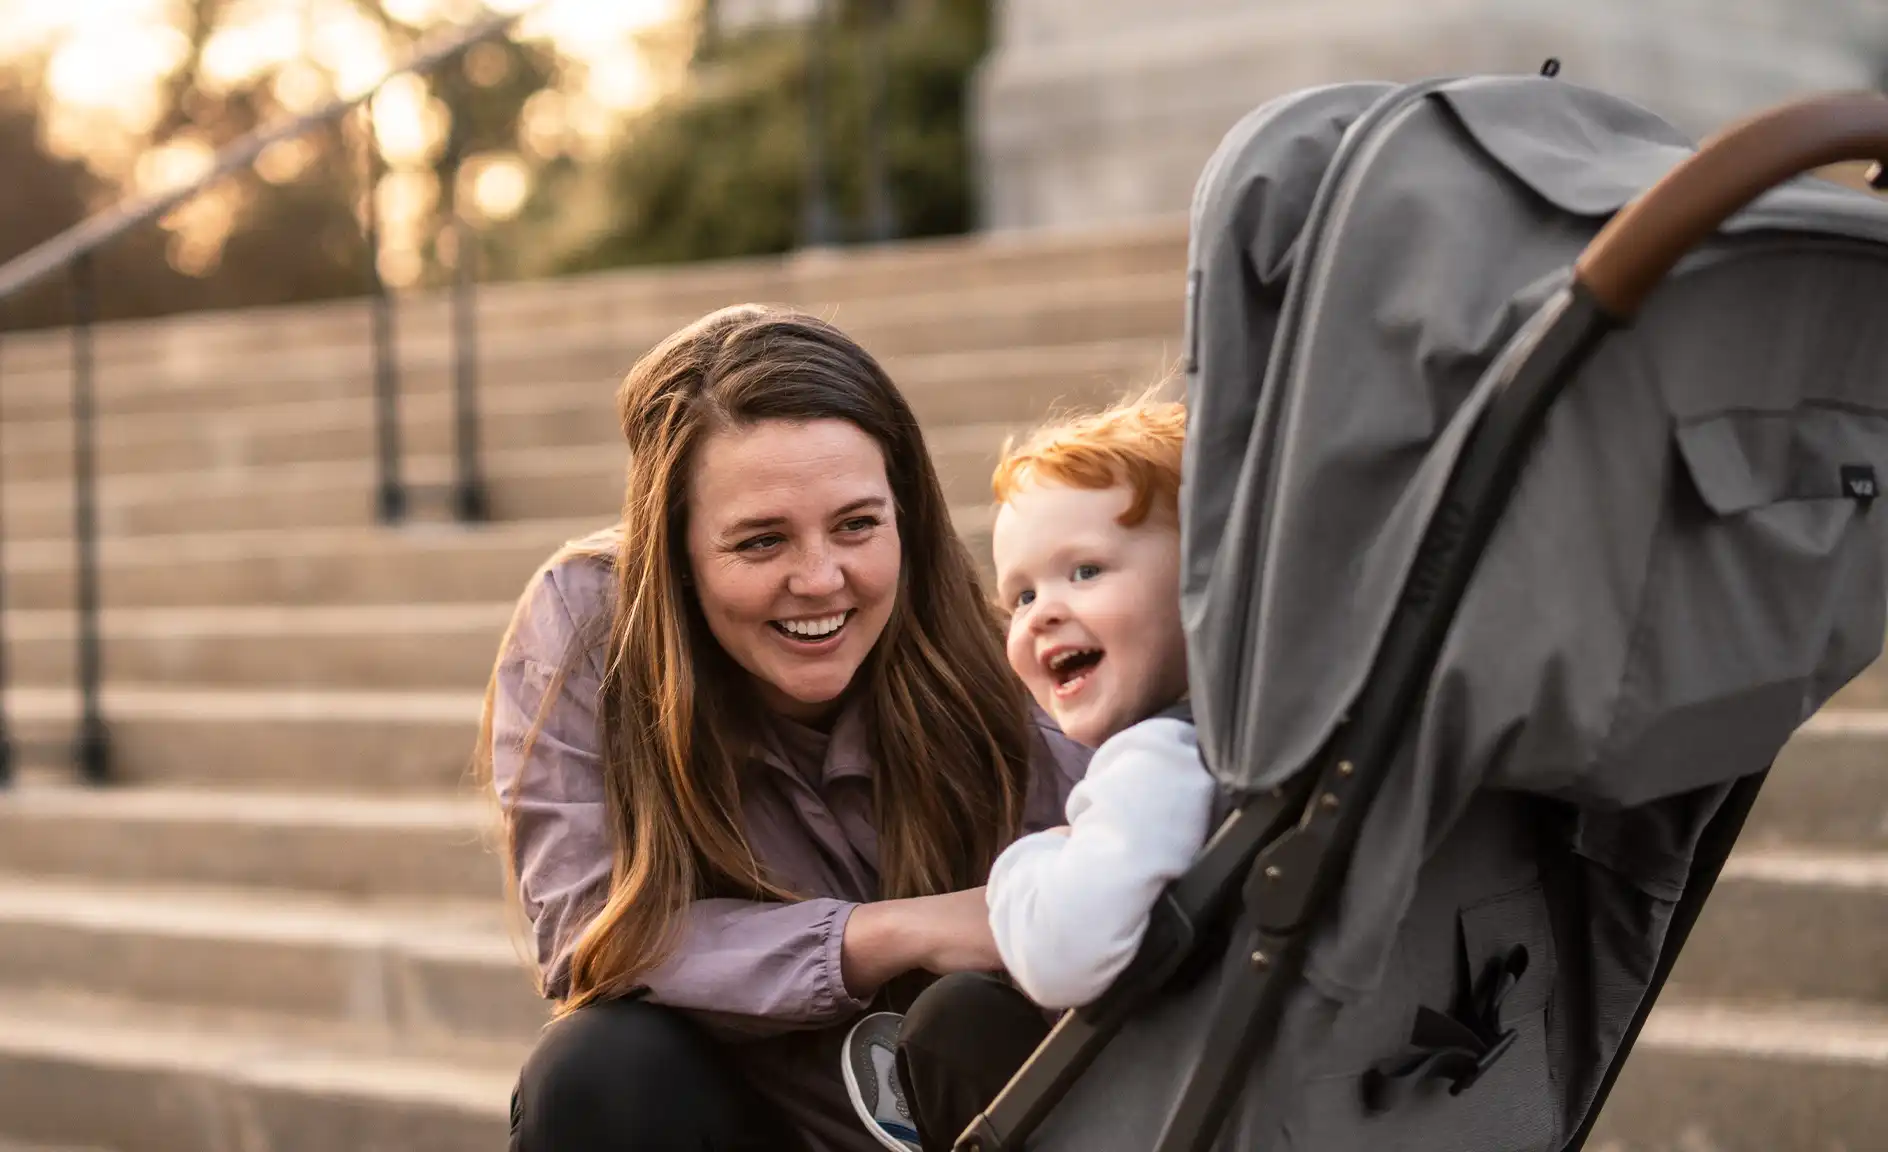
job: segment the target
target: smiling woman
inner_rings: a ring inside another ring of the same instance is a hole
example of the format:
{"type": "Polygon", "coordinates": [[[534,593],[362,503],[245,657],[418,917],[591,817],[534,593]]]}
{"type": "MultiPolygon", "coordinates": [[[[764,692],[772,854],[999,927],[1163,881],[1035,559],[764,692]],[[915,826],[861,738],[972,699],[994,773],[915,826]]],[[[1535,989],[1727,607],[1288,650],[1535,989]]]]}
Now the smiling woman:
{"type": "Polygon", "coordinates": [[[617,397],[631,461],[622,524],[554,556],[523,595],[489,687],[483,759],[504,809],[515,885],[536,938],[543,988],[561,1007],[521,1074],[514,1112],[513,1152],[779,1148],[869,1151],[889,1139],[859,1102],[897,1094],[863,1090],[843,1057],[850,1028],[870,1008],[903,1009],[931,975],[999,967],[982,887],[995,856],[1021,833],[1054,825],[1088,758],[1035,710],[1005,664],[1001,627],[952,524],[913,412],[873,358],[836,328],[798,313],[748,306],[714,313],[668,338],[632,368],[617,397]]]}
{"type": "Polygon", "coordinates": [[[875,644],[891,615],[900,573],[901,549],[883,452],[869,434],[843,419],[802,423],[772,421],[719,433],[703,445],[688,488],[688,553],[706,623],[716,642],[752,677],[764,704],[786,717],[817,724],[830,712],[875,644]]]}

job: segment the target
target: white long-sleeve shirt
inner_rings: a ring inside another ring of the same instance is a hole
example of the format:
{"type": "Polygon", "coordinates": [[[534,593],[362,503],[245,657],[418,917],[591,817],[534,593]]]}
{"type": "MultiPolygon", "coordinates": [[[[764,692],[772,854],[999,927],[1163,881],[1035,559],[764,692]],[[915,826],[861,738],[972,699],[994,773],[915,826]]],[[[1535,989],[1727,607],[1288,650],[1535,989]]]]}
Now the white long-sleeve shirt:
{"type": "Polygon", "coordinates": [[[1177,719],[1156,718],[1130,727],[1103,742],[1067,802],[1068,831],[1044,831],[1018,839],[993,862],[986,892],[995,944],[1010,974],[1022,990],[1041,1006],[1059,1009],[1085,1005],[1098,997],[1133,959],[1161,890],[1191,864],[1208,836],[1215,784],[1200,758],[1194,726],[1177,719]]]}

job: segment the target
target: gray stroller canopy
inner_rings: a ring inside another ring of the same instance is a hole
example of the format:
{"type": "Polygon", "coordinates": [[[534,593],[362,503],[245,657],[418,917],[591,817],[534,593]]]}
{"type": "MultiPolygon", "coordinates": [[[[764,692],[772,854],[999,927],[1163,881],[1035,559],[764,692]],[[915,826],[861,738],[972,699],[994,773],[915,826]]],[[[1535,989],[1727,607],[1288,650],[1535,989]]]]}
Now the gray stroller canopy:
{"type": "Polygon", "coordinates": [[[1081,1149],[1545,1150],[1579,1145],[1772,760],[1797,727],[1880,652],[1888,587],[1877,478],[1888,477],[1887,203],[1807,177],[1749,197],[1804,167],[1858,155],[1888,158],[1888,102],[1859,97],[1714,147],[1615,222],[1605,258],[1588,245],[1608,222],[1694,153],[1680,133],[1637,106],[1559,80],[1485,77],[1413,86],[1347,85],[1299,93],[1256,110],[1230,133],[1200,179],[1192,216],[1187,342],[1190,424],[1183,503],[1183,600],[1196,724],[1231,815],[1193,872],[1169,893],[1134,969],[1097,1005],[1073,1013],[959,1147],[1081,1149]]]}
{"type": "MultiPolygon", "coordinates": [[[[1613,334],[1565,389],[1463,602],[1413,734],[1416,754],[1385,786],[1357,850],[1347,929],[1315,948],[1334,990],[1375,988],[1414,875],[1463,800],[1484,787],[1519,790],[1604,808],[1630,807],[1764,770],[1793,730],[1880,651],[1887,598],[1879,533],[1854,531],[1866,506],[1840,497],[1843,465],[1872,466],[1888,478],[1888,333],[1882,330],[1888,203],[1808,179],[1766,195],[1688,259],[1630,329],[1613,334]],[[1707,510],[1734,523],[1692,523],[1707,510]]],[[[1197,280],[1190,424],[1205,431],[1187,461],[1184,600],[1196,721],[1207,760],[1228,788],[1241,793],[1277,786],[1309,765],[1359,696],[1448,475],[1502,375],[1498,360],[1531,351],[1522,329],[1569,280],[1570,265],[1602,223],[1692,152],[1682,136],[1645,111],[1563,81],[1503,79],[1454,83],[1408,102],[1346,176],[1354,191],[1314,233],[1282,235],[1303,268],[1257,246],[1289,231],[1274,219],[1267,172],[1280,162],[1266,129],[1228,139],[1197,194],[1190,265],[1197,280]],[[1246,263],[1307,278],[1296,313],[1277,323],[1283,283],[1254,284],[1246,263]]]]}

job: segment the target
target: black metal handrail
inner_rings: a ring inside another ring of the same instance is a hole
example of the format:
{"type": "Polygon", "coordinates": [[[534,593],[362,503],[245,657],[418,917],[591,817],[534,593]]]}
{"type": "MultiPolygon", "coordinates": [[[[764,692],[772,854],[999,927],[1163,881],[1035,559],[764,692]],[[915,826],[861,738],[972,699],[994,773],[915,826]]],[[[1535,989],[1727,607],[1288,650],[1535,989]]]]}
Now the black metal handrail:
{"type": "MultiPolygon", "coordinates": [[[[69,275],[72,293],[72,370],[74,590],[80,717],[70,752],[82,781],[102,784],[110,776],[110,740],[101,703],[103,664],[99,628],[100,600],[97,549],[94,327],[97,319],[94,255],[117,239],[172,212],[224,178],[248,170],[270,146],[299,138],[363,109],[388,82],[402,75],[429,73],[475,45],[506,33],[542,0],[534,1],[440,36],[364,90],[289,121],[258,130],[219,151],[206,171],[190,182],[153,194],[131,197],[0,265],[0,305],[60,273],[69,275]]],[[[398,379],[392,301],[378,269],[380,243],[375,192],[382,166],[371,124],[364,124],[366,183],[362,216],[368,258],[375,400],[376,458],[375,514],[383,524],[406,517],[408,488],[400,478],[398,379]]],[[[473,247],[467,222],[455,199],[455,253],[451,315],[455,459],[451,506],[458,520],[483,519],[487,504],[478,465],[473,247]]],[[[0,787],[11,782],[16,751],[3,702],[6,684],[5,637],[0,632],[0,787]]],[[[0,577],[0,606],[4,606],[4,580],[0,577]]]]}

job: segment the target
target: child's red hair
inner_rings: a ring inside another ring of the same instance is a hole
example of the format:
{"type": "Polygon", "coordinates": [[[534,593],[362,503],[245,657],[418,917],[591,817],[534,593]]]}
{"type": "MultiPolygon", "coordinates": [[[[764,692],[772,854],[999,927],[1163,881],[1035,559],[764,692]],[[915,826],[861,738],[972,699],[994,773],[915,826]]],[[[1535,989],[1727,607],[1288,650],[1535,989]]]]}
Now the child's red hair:
{"type": "Polygon", "coordinates": [[[993,496],[999,504],[1006,502],[1029,481],[1045,481],[1079,489],[1100,490],[1124,485],[1131,490],[1131,503],[1118,519],[1123,526],[1136,527],[1157,511],[1177,523],[1186,419],[1184,404],[1142,396],[1094,413],[1053,421],[1036,429],[1020,442],[1007,442],[992,479],[993,496]]]}

